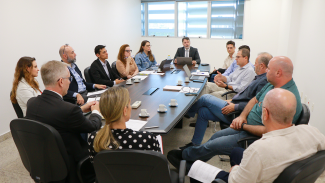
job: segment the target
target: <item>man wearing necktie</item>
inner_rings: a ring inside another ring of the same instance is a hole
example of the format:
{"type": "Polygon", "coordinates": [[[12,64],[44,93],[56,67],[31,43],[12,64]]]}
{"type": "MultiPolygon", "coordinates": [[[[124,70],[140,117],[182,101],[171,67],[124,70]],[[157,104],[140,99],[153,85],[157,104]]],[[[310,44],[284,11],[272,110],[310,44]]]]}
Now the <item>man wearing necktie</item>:
{"type": "Polygon", "coordinates": [[[178,48],[178,49],[175,55],[174,59],[174,63],[177,63],[177,57],[192,57],[192,63],[193,65],[198,64],[200,64],[201,61],[200,58],[197,47],[196,49],[190,46],[190,39],[187,37],[183,37],[182,40],[183,47],[178,48]]]}

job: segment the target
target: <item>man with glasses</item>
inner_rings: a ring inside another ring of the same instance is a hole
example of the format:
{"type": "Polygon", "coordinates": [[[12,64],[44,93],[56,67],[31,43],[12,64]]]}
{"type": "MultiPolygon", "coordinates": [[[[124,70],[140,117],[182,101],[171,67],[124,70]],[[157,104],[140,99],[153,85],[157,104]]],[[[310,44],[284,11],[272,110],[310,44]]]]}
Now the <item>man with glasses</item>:
{"type": "Polygon", "coordinates": [[[177,57],[192,57],[192,63],[193,65],[198,64],[200,64],[201,61],[200,58],[198,51],[198,49],[190,46],[190,39],[187,37],[183,37],[182,40],[183,47],[178,48],[178,49],[174,57],[174,63],[177,63],[177,57]]]}
{"type": "Polygon", "coordinates": [[[61,45],[59,52],[62,61],[68,65],[68,68],[72,77],[68,92],[64,97],[64,100],[74,103],[76,98],[78,106],[79,105],[83,105],[87,100],[87,91],[91,91],[95,89],[95,88],[100,89],[105,89],[106,85],[95,84],[86,82],[83,77],[81,72],[76,64],[75,65],[76,59],[76,54],[73,48],[67,44],[66,44],[62,46],[61,45]]]}
{"type": "Polygon", "coordinates": [[[71,76],[66,64],[58,61],[49,61],[42,66],[41,71],[41,75],[45,88],[42,94],[29,100],[27,104],[27,109],[26,118],[38,121],[49,125],[55,128],[60,134],[65,145],[69,158],[69,164],[70,170],[67,182],[79,182],[77,174],[77,165],[79,161],[88,156],[87,143],[86,141],[82,139],[81,133],[89,133],[100,129],[102,117],[99,114],[99,102],[89,102],[80,107],[76,105],[63,101],[63,96],[67,95],[71,76]],[[83,114],[90,111],[93,111],[88,120],[83,114]]]}
{"type": "Polygon", "coordinates": [[[111,68],[109,62],[105,59],[108,59],[108,54],[106,49],[104,45],[97,45],[94,50],[97,57],[97,59],[91,64],[90,71],[90,76],[96,84],[97,83],[102,84],[111,87],[116,84],[118,84],[124,81],[123,79],[122,81],[118,74],[114,72],[111,68]]]}
{"type": "MultiPolygon", "coordinates": [[[[207,83],[201,95],[206,94],[210,94],[214,96],[222,99],[226,99],[220,96],[229,90],[232,90],[236,92],[239,92],[243,90],[249,85],[256,75],[253,67],[249,64],[250,52],[247,48],[243,48],[238,51],[236,58],[236,62],[238,66],[238,67],[233,73],[228,76],[225,76],[218,72],[218,73],[214,78],[214,83],[208,82],[207,83]]],[[[232,94],[231,98],[234,96],[232,94]]]]}

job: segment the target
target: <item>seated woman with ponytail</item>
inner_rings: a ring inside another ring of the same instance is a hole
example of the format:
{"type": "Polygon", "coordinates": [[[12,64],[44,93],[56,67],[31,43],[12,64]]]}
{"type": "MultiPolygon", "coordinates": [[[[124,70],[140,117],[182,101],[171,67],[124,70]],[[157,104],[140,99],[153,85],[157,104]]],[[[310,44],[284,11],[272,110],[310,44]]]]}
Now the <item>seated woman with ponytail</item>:
{"type": "Polygon", "coordinates": [[[106,121],[105,125],[97,132],[92,132],[88,139],[90,158],[92,163],[95,155],[99,152],[103,150],[130,149],[147,150],[151,150],[160,152],[160,148],[159,143],[155,135],[149,132],[141,131],[134,131],[130,129],[126,128],[126,122],[129,121],[131,114],[131,102],[128,90],[123,87],[114,87],[110,88],[102,94],[99,104],[100,110],[102,114],[106,121]]]}

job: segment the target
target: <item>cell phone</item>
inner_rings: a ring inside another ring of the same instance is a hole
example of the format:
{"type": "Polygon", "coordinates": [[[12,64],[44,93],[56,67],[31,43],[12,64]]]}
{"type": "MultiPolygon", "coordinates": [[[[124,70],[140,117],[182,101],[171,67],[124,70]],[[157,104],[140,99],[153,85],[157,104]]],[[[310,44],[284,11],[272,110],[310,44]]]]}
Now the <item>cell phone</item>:
{"type": "Polygon", "coordinates": [[[185,93],[185,96],[197,96],[197,93],[185,93]]]}
{"type": "Polygon", "coordinates": [[[205,81],[201,80],[193,80],[193,82],[198,82],[203,83],[205,81]]]}

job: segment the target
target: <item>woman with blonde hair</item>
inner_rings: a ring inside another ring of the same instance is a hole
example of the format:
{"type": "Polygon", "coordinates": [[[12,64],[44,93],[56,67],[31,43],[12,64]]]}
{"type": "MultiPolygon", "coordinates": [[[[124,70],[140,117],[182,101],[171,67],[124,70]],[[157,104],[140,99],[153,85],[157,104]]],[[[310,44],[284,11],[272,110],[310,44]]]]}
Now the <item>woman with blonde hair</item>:
{"type": "Polygon", "coordinates": [[[116,69],[118,70],[119,74],[122,78],[128,79],[138,74],[139,72],[137,65],[131,55],[132,50],[131,50],[129,45],[127,44],[125,44],[121,46],[119,51],[116,63],[116,69]]]}
{"type": "Polygon", "coordinates": [[[41,89],[40,91],[39,84],[35,78],[36,76],[37,78],[39,69],[38,70],[37,64],[35,58],[31,57],[24,57],[20,58],[16,66],[14,77],[13,85],[10,98],[12,103],[18,103],[21,108],[23,112],[23,116],[27,115],[26,114],[27,106],[27,101],[31,98],[41,94],[41,89]]]}
{"type": "Polygon", "coordinates": [[[127,89],[123,87],[114,87],[110,88],[102,94],[100,99],[99,106],[102,115],[105,119],[106,123],[98,132],[92,132],[88,139],[90,158],[92,163],[95,155],[99,152],[103,150],[128,149],[151,150],[156,151],[160,151],[159,143],[156,136],[149,132],[143,131],[134,131],[130,129],[126,128],[126,122],[130,120],[131,112],[132,108],[131,107],[129,93],[127,89]]]}
{"type": "Polygon", "coordinates": [[[143,71],[151,67],[156,65],[157,63],[153,54],[152,54],[150,42],[146,40],[143,40],[141,44],[138,52],[135,57],[135,61],[138,67],[139,71],[143,71]]]}

